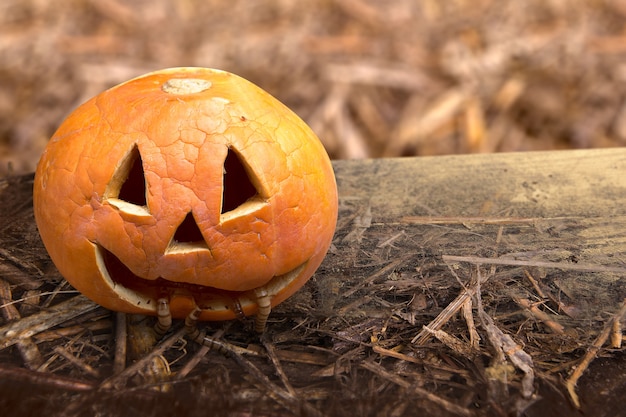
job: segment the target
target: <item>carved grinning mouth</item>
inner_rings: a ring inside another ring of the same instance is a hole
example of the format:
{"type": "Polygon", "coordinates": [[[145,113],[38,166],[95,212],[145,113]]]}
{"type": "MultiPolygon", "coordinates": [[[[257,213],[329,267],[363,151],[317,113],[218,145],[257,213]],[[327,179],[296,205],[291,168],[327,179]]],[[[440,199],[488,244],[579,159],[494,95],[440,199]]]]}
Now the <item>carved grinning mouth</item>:
{"type": "MultiPolygon", "coordinates": [[[[115,255],[100,245],[94,243],[98,267],[103,278],[119,294],[127,301],[143,308],[156,309],[156,299],[165,296],[183,295],[192,297],[198,306],[204,309],[216,311],[223,310],[236,310],[238,305],[245,310],[250,304],[256,304],[256,298],[251,291],[240,292],[223,290],[211,287],[188,283],[172,282],[160,277],[155,280],[144,279],[135,274],[115,255]]],[[[264,287],[268,295],[272,297],[279,293],[298,277],[305,268],[308,262],[306,261],[287,273],[274,276],[264,287]]]]}

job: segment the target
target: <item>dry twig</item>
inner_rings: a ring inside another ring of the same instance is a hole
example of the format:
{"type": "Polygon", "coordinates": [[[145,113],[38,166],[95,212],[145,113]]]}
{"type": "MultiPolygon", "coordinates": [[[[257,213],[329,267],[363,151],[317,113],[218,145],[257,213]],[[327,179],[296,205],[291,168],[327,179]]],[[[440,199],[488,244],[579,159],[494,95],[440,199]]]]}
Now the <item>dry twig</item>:
{"type": "Polygon", "coordinates": [[[66,301],[57,304],[41,312],[14,322],[8,324],[0,328],[0,350],[10,346],[21,340],[32,336],[40,332],[51,328],[59,324],[100,307],[82,295],[78,295],[66,301]]]}
{"type": "Polygon", "coordinates": [[[442,397],[432,393],[410,382],[395,374],[388,371],[380,365],[370,361],[364,361],[359,365],[363,368],[368,370],[384,379],[388,380],[404,388],[410,393],[423,398],[428,401],[441,407],[445,410],[460,416],[472,416],[475,414],[468,409],[460,406],[442,397]]]}
{"type": "Polygon", "coordinates": [[[566,387],[572,401],[578,409],[580,406],[580,402],[575,389],[577,382],[579,379],[587,369],[590,364],[595,358],[597,354],[609,337],[615,321],[622,321],[626,319],[626,298],[622,303],[621,308],[606,322],[602,331],[590,347],[584,357],[576,367],[574,371],[566,381],[566,387]]]}

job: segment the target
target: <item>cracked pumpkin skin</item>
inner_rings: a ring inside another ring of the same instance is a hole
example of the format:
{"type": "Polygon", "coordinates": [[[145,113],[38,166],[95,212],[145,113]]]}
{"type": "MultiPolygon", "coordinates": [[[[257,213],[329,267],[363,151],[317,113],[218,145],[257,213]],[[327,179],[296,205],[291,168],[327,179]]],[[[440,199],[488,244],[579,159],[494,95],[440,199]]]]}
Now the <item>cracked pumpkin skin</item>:
{"type": "Polygon", "coordinates": [[[157,297],[167,296],[173,318],[183,318],[197,305],[203,309],[200,320],[226,320],[258,311],[254,290],[263,287],[270,294],[273,307],[297,291],[315,273],[330,245],[337,220],[337,192],[332,166],[320,141],[299,117],[266,92],[240,77],[223,71],[199,68],[175,68],[147,74],[107,90],[80,106],[67,118],[52,137],[38,165],[34,185],[34,213],[42,240],[59,271],[75,288],[107,309],[132,313],[156,314],[157,297]],[[239,193],[237,181],[224,188],[230,168],[224,166],[229,154],[238,161],[254,194],[228,208],[226,195],[239,193]],[[127,201],[122,194],[134,161],[139,163],[143,184],[137,192],[138,201],[127,201]],[[179,226],[189,218],[197,234],[178,242],[179,226]]]}

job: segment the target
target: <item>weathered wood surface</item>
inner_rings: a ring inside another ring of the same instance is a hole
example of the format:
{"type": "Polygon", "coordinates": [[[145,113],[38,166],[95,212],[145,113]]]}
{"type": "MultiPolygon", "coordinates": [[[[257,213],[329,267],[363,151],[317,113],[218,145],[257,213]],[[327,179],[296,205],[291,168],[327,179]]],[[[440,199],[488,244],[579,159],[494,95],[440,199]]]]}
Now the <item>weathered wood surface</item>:
{"type": "Polygon", "coordinates": [[[585,298],[591,315],[610,306],[616,309],[626,293],[626,149],[436,157],[412,159],[356,161],[337,163],[336,170],[341,198],[339,237],[349,241],[354,237],[367,238],[370,243],[353,244],[355,263],[370,262],[377,253],[381,261],[391,259],[380,249],[391,246],[399,248],[398,256],[424,256],[431,262],[441,262],[442,255],[485,257],[526,261],[530,264],[544,262],[559,263],[563,268],[541,272],[558,274],[560,282],[567,281],[568,288],[585,298]],[[359,224],[364,218],[367,228],[359,224]],[[352,235],[342,236],[348,229],[352,235]],[[370,256],[364,256],[364,246],[370,256]]]}
{"type": "MultiPolygon", "coordinates": [[[[75,400],[74,413],[97,410],[116,412],[119,402],[130,401],[150,416],[183,411],[190,415],[202,415],[208,402],[235,410],[281,410],[289,415],[304,412],[314,415],[419,415],[424,412],[445,415],[506,415],[528,405],[527,416],[540,416],[563,410],[578,416],[562,388],[566,379],[626,299],[626,149],[461,156],[334,162],[340,197],[340,214],[333,246],[318,273],[301,292],[273,311],[266,347],[272,359],[250,359],[275,382],[271,387],[246,373],[250,365],[213,354],[206,355],[190,373],[174,385],[170,394],[131,390],[79,394],[111,378],[113,335],[110,314],[100,308],[74,320],[65,330],[81,325],[93,333],[97,323],[106,330],[98,348],[109,353],[91,359],[102,368],[96,381],[70,365],[47,368],[47,373],[22,370],[26,366],[14,347],[0,350],[0,371],[6,378],[43,390],[60,389],[75,400]],[[511,368],[506,389],[486,377],[497,354],[490,345],[471,287],[479,274],[482,278],[482,308],[519,347],[532,354],[535,377],[532,401],[520,397],[524,372],[511,368]],[[474,314],[481,339],[478,347],[471,348],[469,323],[458,314],[436,323],[456,303],[473,298],[474,314]],[[442,329],[462,342],[458,350],[437,339],[422,327],[430,324],[430,330],[442,329]],[[276,359],[283,362],[282,374],[275,368],[276,359]]],[[[33,222],[30,195],[31,177],[0,180],[0,278],[10,283],[13,300],[48,286],[61,293],[68,289],[47,258],[33,222]]],[[[623,406],[618,398],[626,392],[623,347],[600,350],[619,373],[600,377],[611,380],[610,386],[594,385],[592,378],[579,382],[583,411],[599,415],[618,415],[623,406]]],[[[48,360],[61,343],[48,333],[37,338],[37,330],[19,328],[18,319],[0,322],[0,347],[33,340],[48,360]]],[[[233,323],[223,337],[249,347],[257,345],[246,323],[233,323]]],[[[66,411],[53,397],[43,397],[59,415],[66,411]]],[[[19,309],[24,317],[46,309],[46,305],[19,309]]],[[[0,396],[0,407],[14,404],[0,396]]],[[[72,352],[70,343],[61,338],[62,346],[72,352]]],[[[180,362],[191,362],[183,353],[180,362]]]]}
{"type": "Polygon", "coordinates": [[[626,215],[624,200],[626,188],[626,149],[614,149],[474,155],[463,155],[363,161],[337,161],[335,167],[342,201],[365,200],[372,202],[372,211],[379,220],[396,222],[404,216],[453,216],[476,217],[480,216],[503,217],[609,217],[626,215]]]}

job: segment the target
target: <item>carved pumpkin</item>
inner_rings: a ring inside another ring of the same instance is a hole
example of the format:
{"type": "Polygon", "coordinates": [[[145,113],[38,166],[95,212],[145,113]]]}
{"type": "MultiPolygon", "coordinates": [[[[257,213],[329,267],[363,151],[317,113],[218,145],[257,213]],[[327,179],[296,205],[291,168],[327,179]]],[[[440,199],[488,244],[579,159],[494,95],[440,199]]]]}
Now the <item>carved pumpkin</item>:
{"type": "Polygon", "coordinates": [[[274,98],[250,82],[230,73],[204,68],[175,68],[147,74],[107,90],[76,109],[64,122],[51,139],[39,163],[35,176],[34,195],[35,218],[44,244],[60,273],[77,289],[96,302],[112,310],[156,315],[157,298],[168,297],[173,318],[183,318],[197,305],[202,309],[201,320],[223,320],[256,313],[258,308],[255,290],[262,289],[270,296],[272,307],[287,298],[308,280],[321,263],[331,242],[337,218],[337,191],[331,164],[321,142],[301,119],[274,98]]]}

